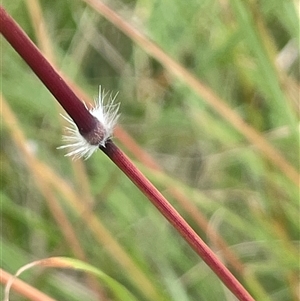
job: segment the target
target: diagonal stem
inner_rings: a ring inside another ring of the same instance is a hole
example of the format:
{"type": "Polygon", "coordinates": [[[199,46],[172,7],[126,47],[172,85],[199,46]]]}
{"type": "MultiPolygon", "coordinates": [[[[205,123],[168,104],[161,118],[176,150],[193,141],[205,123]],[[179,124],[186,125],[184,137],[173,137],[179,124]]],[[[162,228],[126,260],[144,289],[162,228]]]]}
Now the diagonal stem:
{"type": "Polygon", "coordinates": [[[72,118],[78,127],[80,133],[84,136],[94,131],[94,130],[97,125],[97,121],[94,116],[91,115],[84,105],[78,98],[61,77],[58,73],[44,57],[40,51],[28,37],[26,34],[14,20],[5,10],[1,5],[0,7],[0,32],[26,62],[54,96],[65,110],[72,118]]]}
{"type": "MultiPolygon", "coordinates": [[[[252,297],[224,265],[220,261],[209,248],[181,216],[163,196],[139,170],[135,166],[125,154],[110,140],[108,140],[105,147],[99,147],[131,180],[148,198],[154,205],[174,227],[196,252],[207,263],[220,279],[235,295],[240,301],[255,301],[252,297]]],[[[0,31],[13,47],[28,64],[67,112],[77,125],[79,130],[82,135],[90,133],[94,131],[96,124],[95,118],[93,117],[55,70],[43,56],[38,49],[8,13],[0,5],[0,31]]]]}
{"type": "Polygon", "coordinates": [[[152,203],[173,226],[197,253],[216,274],[221,280],[234,294],[240,301],[255,301],[251,296],[232,274],[223,264],[205,243],[196,233],[176,210],[154,186],[138,169],[126,155],[110,140],[108,140],[105,147],[100,147],[101,150],[107,155],[148,198],[152,203]]]}

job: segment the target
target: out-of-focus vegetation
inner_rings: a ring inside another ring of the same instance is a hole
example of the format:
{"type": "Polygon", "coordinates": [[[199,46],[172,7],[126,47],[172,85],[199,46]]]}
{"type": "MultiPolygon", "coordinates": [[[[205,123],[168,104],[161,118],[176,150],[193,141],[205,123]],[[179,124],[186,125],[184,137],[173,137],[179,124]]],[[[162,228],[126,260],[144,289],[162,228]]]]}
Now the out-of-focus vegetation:
{"type": "MultiPolygon", "coordinates": [[[[83,1],[78,0],[42,1],[3,0],[3,5],[59,70],[92,98],[97,96],[99,85],[110,91],[119,92],[118,99],[121,103],[120,129],[116,131],[115,141],[132,159],[179,211],[257,300],[299,300],[299,189],[276,163],[276,157],[272,162],[233,125],[218,114],[216,108],[186,82],[167,70],[144,49],[83,1]],[[149,168],[152,158],[160,169],[149,168]],[[122,129],[134,139],[136,144],[127,139],[122,129]],[[142,150],[152,157],[137,156],[142,150]]],[[[58,114],[62,111],[48,91],[6,41],[1,37],[2,81],[1,164],[1,267],[11,273],[30,261],[51,256],[68,256],[83,260],[100,269],[126,287],[140,300],[233,300],[232,295],[130,181],[99,151],[86,161],[72,161],[56,148],[61,145],[64,121],[58,114]]],[[[296,1],[189,0],[126,1],[109,1],[109,6],[143,34],[153,40],[163,51],[196,77],[254,129],[284,157],[292,169],[299,170],[299,55],[299,13],[296,1]]],[[[35,287],[59,300],[99,300],[109,300],[110,292],[97,280],[85,274],[55,270],[34,270],[21,277],[35,287]]],[[[24,300],[14,293],[11,300],[24,300]]]]}

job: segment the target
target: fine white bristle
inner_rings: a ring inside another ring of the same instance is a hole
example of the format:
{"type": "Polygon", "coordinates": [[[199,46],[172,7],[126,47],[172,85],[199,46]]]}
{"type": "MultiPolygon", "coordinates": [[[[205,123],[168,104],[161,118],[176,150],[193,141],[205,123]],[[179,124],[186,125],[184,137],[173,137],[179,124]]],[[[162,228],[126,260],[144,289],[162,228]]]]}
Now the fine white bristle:
{"type": "Polygon", "coordinates": [[[83,157],[87,159],[101,146],[105,147],[107,140],[112,137],[114,128],[120,115],[118,112],[120,104],[119,103],[115,104],[114,102],[116,98],[117,94],[113,97],[106,92],[102,91],[101,86],[99,88],[99,95],[97,99],[95,99],[95,106],[88,110],[93,116],[97,118],[103,127],[104,131],[103,139],[99,143],[98,145],[93,145],[88,142],[80,133],[74,121],[68,116],[62,116],[65,120],[69,122],[70,127],[66,127],[66,135],[63,136],[63,140],[67,143],[64,145],[57,148],[59,149],[64,149],[66,148],[70,150],[65,156],[70,156],[76,159],[83,157]],[[110,98],[108,100],[105,104],[105,99],[107,96],[110,98]]]}

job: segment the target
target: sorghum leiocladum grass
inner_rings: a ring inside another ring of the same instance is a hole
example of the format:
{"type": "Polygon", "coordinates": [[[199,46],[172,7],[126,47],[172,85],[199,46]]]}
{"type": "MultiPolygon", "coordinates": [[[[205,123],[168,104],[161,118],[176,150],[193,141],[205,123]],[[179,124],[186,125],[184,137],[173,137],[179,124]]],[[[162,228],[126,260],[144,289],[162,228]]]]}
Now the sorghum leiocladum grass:
{"type": "Polygon", "coordinates": [[[76,149],[76,142],[81,149],[77,152],[73,149],[70,154],[79,155],[85,155],[89,156],[96,148],[100,148],[131,180],[148,198],[153,204],[174,227],[177,231],[188,243],[202,259],[206,262],[219,278],[234,294],[238,299],[247,301],[254,300],[251,296],[232,274],[221,262],[211,250],[180,215],[164,197],[136,167],[130,160],[114,143],[111,139],[113,125],[114,125],[117,118],[117,108],[112,102],[110,107],[103,107],[102,98],[98,103],[98,112],[101,110],[99,115],[96,108],[89,110],[78,98],[56,71],[48,62],[24,32],[6,11],[1,5],[0,10],[1,33],[12,46],[26,62],[49,90],[55,97],[71,118],[70,120],[77,128],[71,129],[71,134],[73,134],[74,142],[71,138],[70,146],[76,149]]]}

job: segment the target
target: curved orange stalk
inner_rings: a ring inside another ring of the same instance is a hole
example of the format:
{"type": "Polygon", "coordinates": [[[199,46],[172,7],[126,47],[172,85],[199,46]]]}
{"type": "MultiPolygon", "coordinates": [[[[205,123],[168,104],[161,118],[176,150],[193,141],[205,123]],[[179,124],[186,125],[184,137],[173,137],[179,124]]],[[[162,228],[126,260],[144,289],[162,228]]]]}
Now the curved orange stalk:
{"type": "MultiPolygon", "coordinates": [[[[14,291],[27,298],[33,301],[55,301],[57,300],[50,297],[33,287],[19,279],[15,278],[12,287],[14,291]]],[[[14,276],[1,269],[0,270],[0,282],[4,284],[5,284],[14,276]]]]}

